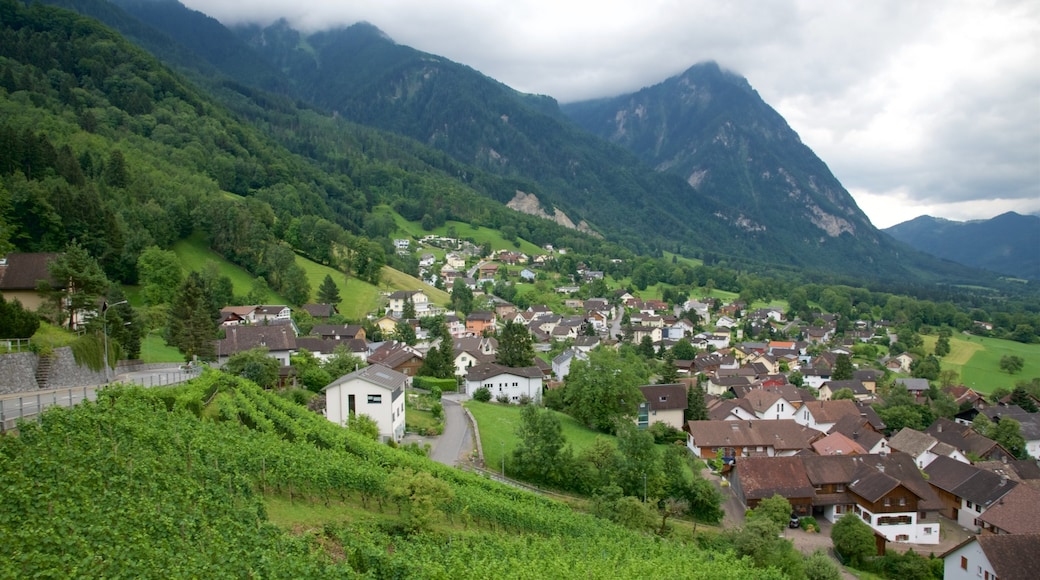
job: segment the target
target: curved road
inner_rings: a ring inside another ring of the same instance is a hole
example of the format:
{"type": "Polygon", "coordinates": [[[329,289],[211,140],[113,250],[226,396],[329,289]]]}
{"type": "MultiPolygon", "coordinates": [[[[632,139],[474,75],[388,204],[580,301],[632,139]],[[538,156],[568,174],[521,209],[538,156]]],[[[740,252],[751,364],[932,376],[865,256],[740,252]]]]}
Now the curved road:
{"type": "Polygon", "coordinates": [[[460,459],[469,454],[473,447],[471,428],[460,403],[461,397],[457,395],[444,395],[441,401],[445,416],[445,426],[443,434],[436,438],[427,438],[432,447],[430,458],[440,463],[451,466],[456,466],[460,459]]]}

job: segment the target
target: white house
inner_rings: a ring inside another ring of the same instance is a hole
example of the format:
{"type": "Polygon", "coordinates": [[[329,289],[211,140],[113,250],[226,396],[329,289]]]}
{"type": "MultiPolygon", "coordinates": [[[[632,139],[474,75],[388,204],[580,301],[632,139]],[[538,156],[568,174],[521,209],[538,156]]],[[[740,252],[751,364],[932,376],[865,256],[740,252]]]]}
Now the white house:
{"type": "Polygon", "coordinates": [[[773,390],[761,389],[753,389],[738,400],[738,405],[732,411],[737,418],[744,420],[779,419],[793,419],[798,409],[777,392],[773,390]]]}
{"type": "Polygon", "coordinates": [[[504,397],[511,403],[519,403],[522,397],[526,397],[532,401],[537,403],[541,401],[543,372],[538,366],[522,367],[508,367],[494,363],[485,363],[471,368],[465,378],[465,391],[467,396],[472,397],[477,390],[482,387],[487,387],[493,399],[504,397]]]}
{"type": "Polygon", "coordinates": [[[326,396],[326,416],[330,421],[345,427],[353,415],[367,415],[377,422],[381,439],[386,440],[400,441],[404,434],[405,424],[405,403],[404,392],[409,380],[408,376],[381,365],[377,364],[361,368],[337,379],[322,389],[326,396]]]}
{"type": "Polygon", "coordinates": [[[557,380],[564,380],[569,373],[571,365],[574,360],[588,360],[588,356],[586,352],[576,348],[568,348],[560,354],[552,359],[552,366],[553,374],[557,380]]]}
{"type": "Polygon", "coordinates": [[[396,318],[401,318],[407,301],[411,300],[417,317],[421,317],[428,314],[431,306],[428,296],[421,290],[410,291],[406,290],[401,290],[390,294],[387,310],[388,314],[396,318]]]}
{"type": "Polygon", "coordinates": [[[688,401],[686,387],[681,384],[659,384],[642,386],[638,387],[646,400],[638,406],[635,422],[639,428],[647,428],[657,422],[661,422],[676,429],[681,429],[685,423],[684,415],[688,405],[688,401]]]}
{"type": "Polygon", "coordinates": [[[1035,534],[1017,535],[988,535],[970,537],[942,555],[944,562],[944,580],[1029,580],[1040,577],[1040,535],[1035,534]]]}

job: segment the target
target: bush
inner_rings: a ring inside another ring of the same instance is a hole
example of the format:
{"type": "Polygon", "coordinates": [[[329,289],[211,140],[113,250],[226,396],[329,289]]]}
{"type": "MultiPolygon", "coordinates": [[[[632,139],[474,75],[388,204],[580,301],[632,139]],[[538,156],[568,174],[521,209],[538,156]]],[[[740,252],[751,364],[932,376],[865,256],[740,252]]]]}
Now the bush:
{"type": "Polygon", "coordinates": [[[800,518],[799,523],[802,529],[808,532],[818,532],[820,528],[815,518],[810,516],[800,518]]]}
{"type": "Polygon", "coordinates": [[[435,402],[431,407],[431,412],[434,418],[435,419],[440,420],[444,417],[443,410],[443,405],[439,402],[435,402]]]}
{"type": "Polygon", "coordinates": [[[491,395],[490,390],[486,387],[480,387],[474,392],[473,399],[480,402],[489,402],[491,399],[491,395]]]}
{"type": "Polygon", "coordinates": [[[532,402],[532,398],[527,395],[522,395],[519,400],[519,404],[522,406],[526,406],[532,402]]]}
{"type": "Polygon", "coordinates": [[[510,402],[509,396],[505,394],[501,394],[496,397],[495,400],[499,403],[505,404],[509,404],[510,402]]]}

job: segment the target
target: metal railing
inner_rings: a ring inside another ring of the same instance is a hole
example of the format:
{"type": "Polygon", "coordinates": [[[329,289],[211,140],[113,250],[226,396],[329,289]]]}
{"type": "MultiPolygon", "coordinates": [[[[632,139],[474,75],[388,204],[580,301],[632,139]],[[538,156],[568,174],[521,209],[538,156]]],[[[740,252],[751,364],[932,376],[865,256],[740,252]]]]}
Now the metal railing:
{"type": "Polygon", "coordinates": [[[64,389],[57,389],[44,392],[28,393],[23,395],[0,398],[0,432],[8,431],[15,428],[18,420],[30,418],[38,419],[41,412],[52,406],[70,407],[86,400],[93,401],[97,400],[96,387],[89,386],[64,389]]]}
{"type": "Polygon", "coordinates": [[[0,340],[0,353],[30,352],[31,339],[27,338],[5,338],[0,340]]]}

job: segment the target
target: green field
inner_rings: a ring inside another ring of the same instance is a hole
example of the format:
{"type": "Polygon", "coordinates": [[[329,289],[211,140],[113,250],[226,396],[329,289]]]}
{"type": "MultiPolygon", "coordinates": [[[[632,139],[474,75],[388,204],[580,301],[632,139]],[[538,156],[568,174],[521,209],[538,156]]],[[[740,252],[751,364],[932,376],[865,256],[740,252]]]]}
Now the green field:
{"type": "MultiPolygon", "coordinates": [[[[185,273],[196,271],[202,272],[209,263],[215,263],[221,275],[227,276],[231,280],[233,287],[233,291],[236,296],[244,296],[248,294],[254,285],[255,277],[244,269],[229,262],[221,256],[207,247],[206,240],[202,234],[196,233],[190,237],[179,241],[174,245],[173,249],[181,263],[185,273]]],[[[265,302],[271,304],[287,304],[286,300],[273,291],[268,291],[265,302]]]]}
{"type": "MultiPolygon", "coordinates": [[[[960,382],[982,393],[989,393],[998,388],[1013,389],[1016,382],[1040,377],[1040,344],[1025,344],[1007,340],[966,335],[953,335],[950,340],[951,353],[941,359],[941,369],[946,370],[956,370],[960,375],[960,382]],[[1017,374],[1011,375],[999,369],[1000,358],[1006,355],[1013,355],[1021,357],[1025,363],[1023,370],[1017,374]]],[[[933,352],[937,337],[938,336],[923,336],[925,352],[933,352]]]]}
{"type": "MultiPolygon", "coordinates": [[[[501,469],[503,453],[511,455],[517,444],[516,430],[520,423],[521,406],[515,405],[508,405],[493,403],[483,403],[471,400],[465,403],[465,407],[470,410],[478,425],[486,466],[490,469],[501,469]]],[[[565,439],[577,455],[584,449],[592,445],[597,437],[603,437],[614,443],[615,437],[597,432],[582,425],[570,415],[552,411],[560,421],[565,439]]]]}
{"type": "MultiPolygon", "coordinates": [[[[503,238],[498,230],[481,227],[476,227],[464,222],[448,221],[442,226],[429,231],[424,230],[419,222],[410,222],[387,206],[380,206],[373,209],[374,214],[384,213],[392,217],[397,228],[393,235],[400,237],[409,237],[418,239],[428,235],[447,236],[449,228],[455,228],[454,237],[461,239],[470,239],[477,245],[481,245],[485,242],[489,242],[492,250],[506,249],[520,251],[530,256],[545,253],[541,248],[525,240],[518,238],[519,246],[503,238]]],[[[428,250],[436,254],[436,249],[428,250]]]]}
{"type": "Polygon", "coordinates": [[[141,339],[141,347],[140,358],[145,363],[176,362],[183,362],[186,358],[174,347],[168,346],[162,336],[160,331],[152,331],[141,339]]]}

